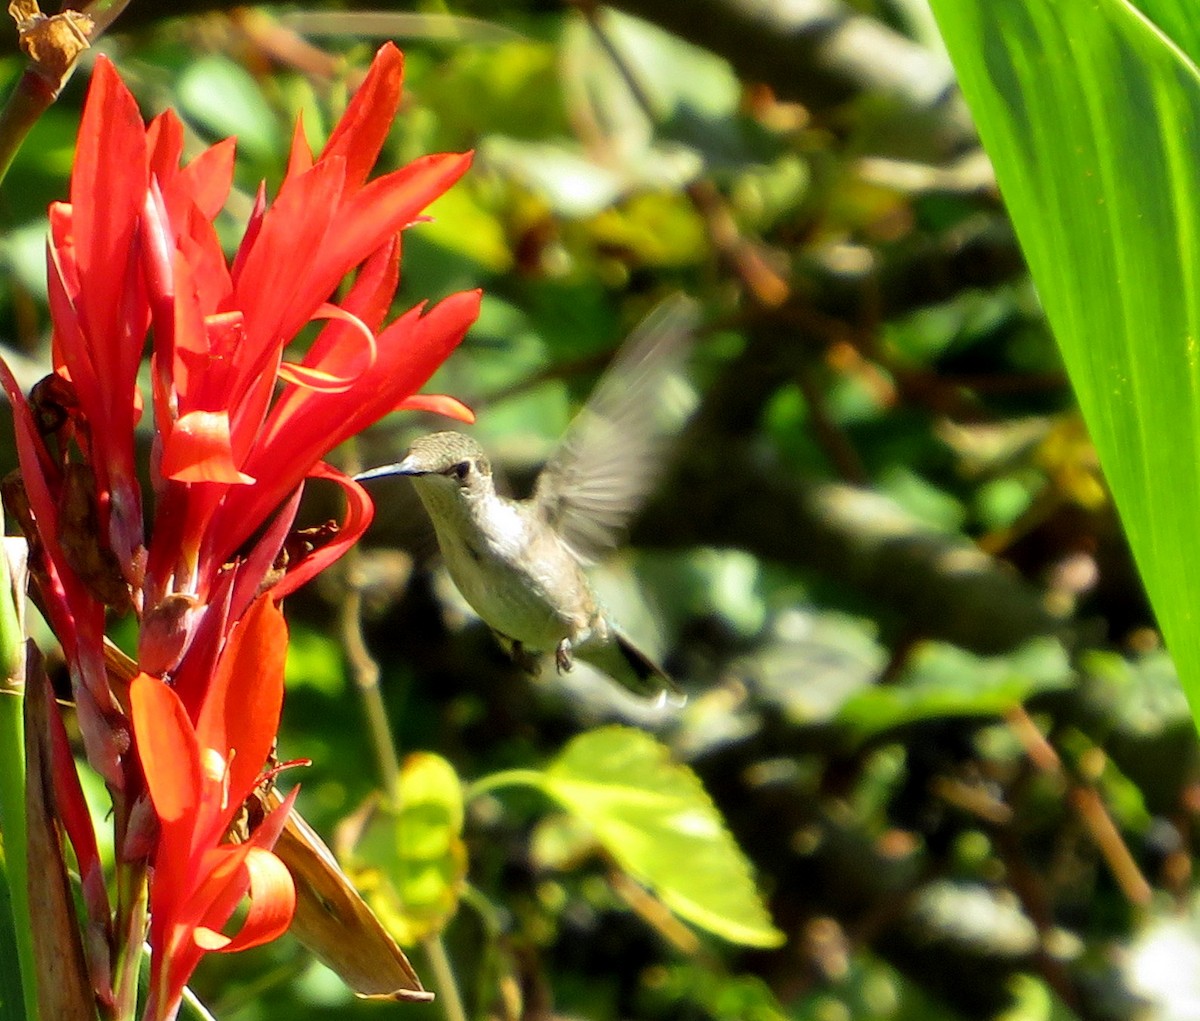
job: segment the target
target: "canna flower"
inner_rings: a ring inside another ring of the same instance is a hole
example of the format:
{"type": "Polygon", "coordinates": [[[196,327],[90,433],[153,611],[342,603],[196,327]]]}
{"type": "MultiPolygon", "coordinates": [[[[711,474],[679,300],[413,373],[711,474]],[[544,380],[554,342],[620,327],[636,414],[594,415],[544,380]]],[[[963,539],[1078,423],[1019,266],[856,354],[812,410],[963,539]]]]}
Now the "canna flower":
{"type": "Polygon", "coordinates": [[[286,594],[339,556],[365,529],[374,510],[363,489],[321,461],[330,449],[392,411],[406,407],[432,407],[469,419],[466,409],[448,398],[420,398],[415,393],[462,338],[478,312],[478,292],[455,294],[428,311],[419,307],[382,327],[399,279],[399,233],[468,168],[470,154],[432,155],[371,181],[367,180],[399,104],[402,58],[391,44],[380,49],[364,82],[320,155],[314,158],[298,126],[280,193],[269,206],[262,193],[232,264],[225,264],[208,212],[226,182],[223,165],[214,157],[209,173],[172,173],[182,132],[170,113],[156,121],[152,152],[168,154],[148,193],[140,234],[153,313],[153,406],[160,451],[155,470],[159,525],[150,540],[145,581],[147,619],[162,605],[166,627],[143,626],[140,659],[153,672],[173,669],[200,630],[220,625],[177,616],[179,596],[205,607],[223,603],[228,620],[236,620],[271,570],[293,518],[303,482],[310,477],[331,479],[344,489],[350,509],[334,541],[286,565],[286,576],[273,582],[276,597],[286,594]],[[283,359],[284,348],[315,318],[329,322],[298,363],[283,359]],[[337,285],[355,268],[358,277],[340,306],[329,301],[337,285]],[[241,554],[234,573],[225,567],[241,554]]]}
{"type": "Polygon", "coordinates": [[[151,980],[145,1017],[150,1021],[174,1017],[189,977],[205,952],[243,950],[278,937],[289,925],[295,905],[295,886],[285,866],[271,851],[294,801],[295,791],[240,843],[229,843],[229,833],[242,806],[260,782],[275,739],[282,702],[287,633],[282,614],[268,594],[259,598],[231,633],[194,720],[172,688],[159,679],[141,672],[130,684],[130,701],[133,730],[159,828],[150,882],[151,980]],[[247,893],[251,904],[239,932],[231,938],[220,931],[247,893]]]}

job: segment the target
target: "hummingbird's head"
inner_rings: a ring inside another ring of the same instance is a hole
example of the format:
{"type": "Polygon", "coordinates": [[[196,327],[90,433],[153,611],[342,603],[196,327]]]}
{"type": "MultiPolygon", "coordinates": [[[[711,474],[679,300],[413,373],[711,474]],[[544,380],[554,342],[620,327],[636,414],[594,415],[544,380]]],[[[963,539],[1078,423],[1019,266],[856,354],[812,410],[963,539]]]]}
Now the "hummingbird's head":
{"type": "Polygon", "coordinates": [[[482,449],[474,439],[461,433],[446,431],[426,435],[413,442],[404,458],[399,462],[370,470],[355,476],[357,482],[390,475],[404,475],[417,478],[443,479],[462,488],[468,488],[485,478],[490,479],[492,473],[490,464],[482,449]]]}

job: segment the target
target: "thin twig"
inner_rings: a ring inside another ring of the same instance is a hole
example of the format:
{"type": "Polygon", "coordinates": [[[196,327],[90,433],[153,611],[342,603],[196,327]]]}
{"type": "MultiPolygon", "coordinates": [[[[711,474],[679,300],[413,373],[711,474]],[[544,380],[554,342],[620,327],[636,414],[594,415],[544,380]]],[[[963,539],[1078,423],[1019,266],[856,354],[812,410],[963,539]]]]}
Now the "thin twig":
{"type": "Polygon", "coordinates": [[[1026,753],[1037,768],[1046,773],[1060,778],[1067,784],[1069,800],[1104,858],[1123,893],[1131,904],[1146,906],[1152,897],[1152,890],[1095,787],[1070,774],[1053,746],[1041,732],[1024,707],[1018,706],[1006,715],[1010,726],[1025,748],[1026,753]]]}
{"type": "Polygon", "coordinates": [[[362,554],[356,546],[349,549],[343,559],[343,575],[345,582],[339,615],[341,640],[352,678],[362,698],[369,731],[371,745],[377,764],[382,785],[393,805],[399,801],[400,762],[397,749],[380,686],[380,669],[367,648],[362,629],[362,593],[360,583],[362,554]]]}
{"type": "MultiPolygon", "coordinates": [[[[362,697],[372,745],[379,768],[383,787],[393,807],[399,806],[401,798],[401,771],[397,747],[380,686],[380,668],[367,647],[362,625],[362,594],[360,586],[362,554],[357,546],[351,546],[343,559],[345,587],[340,616],[340,631],[343,646],[354,681],[362,697]]],[[[447,1021],[467,1021],[461,994],[440,933],[421,941],[435,975],[435,987],[447,1021]]],[[[361,468],[356,449],[350,444],[345,466],[351,474],[361,468]]]]}

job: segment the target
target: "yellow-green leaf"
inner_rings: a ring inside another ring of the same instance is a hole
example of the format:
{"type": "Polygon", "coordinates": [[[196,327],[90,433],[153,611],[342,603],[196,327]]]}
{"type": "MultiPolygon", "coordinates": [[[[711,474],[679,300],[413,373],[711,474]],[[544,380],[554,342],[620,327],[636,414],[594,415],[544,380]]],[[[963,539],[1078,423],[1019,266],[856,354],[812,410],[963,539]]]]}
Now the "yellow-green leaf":
{"type": "Polygon", "coordinates": [[[443,930],[455,913],[465,880],[467,861],[462,835],[463,809],[461,782],[450,763],[431,753],[415,753],[405,758],[400,777],[401,804],[398,809],[380,805],[373,810],[353,851],[348,870],[371,909],[399,943],[411,945],[443,930]]]}

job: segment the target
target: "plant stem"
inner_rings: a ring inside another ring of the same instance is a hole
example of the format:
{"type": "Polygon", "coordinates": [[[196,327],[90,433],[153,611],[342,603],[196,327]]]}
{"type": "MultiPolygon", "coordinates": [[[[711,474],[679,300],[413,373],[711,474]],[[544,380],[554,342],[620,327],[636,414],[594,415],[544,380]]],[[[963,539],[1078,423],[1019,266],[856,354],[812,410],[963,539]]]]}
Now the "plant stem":
{"type": "Polygon", "coordinates": [[[0,113],[0,182],[4,179],[16,155],[32,127],[44,112],[56,99],[57,93],[43,75],[33,68],[26,68],[0,113]]]}
{"type": "Polygon", "coordinates": [[[380,685],[380,669],[366,646],[361,624],[362,597],[357,582],[362,558],[357,547],[352,547],[344,557],[346,584],[341,611],[341,637],[354,681],[362,699],[368,725],[371,747],[376,760],[382,785],[390,801],[395,805],[399,799],[400,761],[380,685]]]}
{"type": "Polygon", "coordinates": [[[428,958],[435,977],[435,986],[447,1021],[467,1021],[467,1017],[455,975],[441,933],[422,940],[422,946],[428,958]]]}
{"type": "Polygon", "coordinates": [[[0,693],[0,833],[3,837],[4,864],[12,916],[11,920],[21,978],[22,995],[26,1017],[32,1021],[38,1017],[36,964],[32,944],[27,881],[28,873],[27,837],[25,822],[25,789],[26,779],[24,758],[23,693],[6,686],[0,693]]]}
{"type": "Polygon", "coordinates": [[[148,892],[146,863],[143,859],[134,862],[118,863],[117,874],[116,959],[114,963],[114,1017],[119,1021],[133,1021],[136,1011],[139,973],[144,949],[148,916],[147,906],[148,892]]]}
{"type": "MultiPolygon", "coordinates": [[[[355,683],[362,697],[374,753],[380,772],[382,784],[392,808],[398,809],[401,797],[401,768],[395,740],[380,686],[380,669],[367,647],[362,629],[362,598],[359,584],[362,554],[357,546],[352,546],[343,558],[345,585],[340,618],[342,641],[355,683]]],[[[440,933],[424,939],[422,944],[434,973],[436,991],[448,1021],[468,1021],[454,971],[440,933]]],[[[353,449],[350,459],[356,459],[353,449]]]]}

